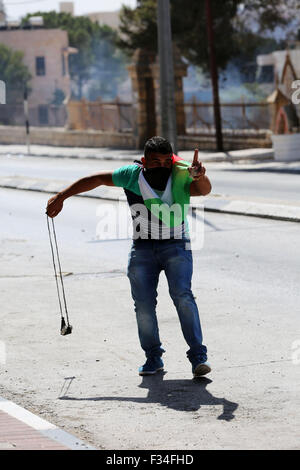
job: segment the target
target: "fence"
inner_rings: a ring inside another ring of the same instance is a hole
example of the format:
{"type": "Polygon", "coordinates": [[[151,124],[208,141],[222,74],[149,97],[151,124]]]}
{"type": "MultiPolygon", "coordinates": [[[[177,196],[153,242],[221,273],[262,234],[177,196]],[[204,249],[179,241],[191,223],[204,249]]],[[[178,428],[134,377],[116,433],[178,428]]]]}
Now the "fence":
{"type": "MultiPolygon", "coordinates": [[[[133,127],[133,108],[131,102],[122,102],[118,99],[108,102],[96,101],[91,103],[83,99],[79,101],[70,101],[66,106],[47,104],[33,106],[29,104],[29,121],[31,126],[60,127],[66,127],[77,130],[91,129],[118,132],[132,132],[133,127]]],[[[270,129],[271,117],[271,110],[268,103],[245,103],[221,103],[222,126],[224,130],[261,130],[270,129]]],[[[194,101],[184,103],[186,122],[186,133],[195,135],[205,132],[214,132],[214,112],[212,103],[201,103],[194,101]]],[[[0,105],[0,125],[14,125],[21,126],[25,125],[24,107],[22,103],[18,104],[0,105]]]]}
{"type": "MultiPolygon", "coordinates": [[[[43,104],[35,106],[29,105],[29,122],[31,126],[62,127],[66,126],[71,129],[92,129],[106,131],[131,132],[133,127],[132,110],[132,103],[120,102],[118,99],[112,102],[103,102],[99,100],[95,102],[89,102],[84,99],[80,101],[70,101],[66,106],[62,105],[43,104]]],[[[25,125],[24,107],[22,103],[3,105],[0,106],[0,125],[13,125],[20,126],[25,125]]]]}
{"type": "MultiPolygon", "coordinates": [[[[131,132],[133,128],[133,114],[132,103],[128,102],[120,102],[118,98],[112,102],[103,102],[99,100],[95,102],[89,102],[85,100],[77,101],[70,101],[67,106],[68,112],[68,125],[70,129],[90,129],[123,132],[131,132]]],[[[221,108],[223,129],[232,130],[264,130],[270,128],[271,117],[270,106],[266,103],[222,103],[221,108]]],[[[214,115],[212,103],[197,103],[195,100],[190,103],[184,103],[184,107],[186,120],[186,132],[189,134],[197,134],[206,130],[213,131],[214,127],[214,115]]]]}
{"type": "MultiPolygon", "coordinates": [[[[222,125],[224,129],[239,130],[248,130],[253,129],[255,130],[270,129],[271,117],[271,113],[270,106],[266,102],[258,103],[222,103],[221,107],[222,125]]],[[[214,129],[214,111],[212,103],[200,103],[193,100],[191,103],[184,103],[186,122],[186,131],[190,134],[197,134],[204,130],[211,131],[214,129]]]]}
{"type": "MultiPolygon", "coordinates": [[[[46,104],[34,106],[29,105],[28,109],[30,125],[35,126],[63,127],[66,123],[67,115],[65,107],[56,105],[46,104]]],[[[20,103],[21,104],[9,104],[0,106],[0,125],[7,125],[20,126],[25,125],[24,105],[20,103]]]]}
{"type": "Polygon", "coordinates": [[[105,131],[126,132],[131,132],[133,128],[133,121],[132,104],[128,102],[122,102],[117,99],[111,102],[102,102],[100,99],[94,102],[89,102],[83,99],[80,101],[71,101],[67,104],[68,118],[68,127],[71,129],[92,129],[105,131]]]}

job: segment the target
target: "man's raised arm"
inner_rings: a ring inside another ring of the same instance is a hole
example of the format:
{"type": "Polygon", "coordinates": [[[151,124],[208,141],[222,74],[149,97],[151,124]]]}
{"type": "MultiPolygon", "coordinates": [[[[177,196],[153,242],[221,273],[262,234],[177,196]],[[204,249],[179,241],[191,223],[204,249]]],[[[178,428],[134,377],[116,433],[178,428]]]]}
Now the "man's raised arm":
{"type": "Polygon", "coordinates": [[[99,186],[103,185],[110,186],[114,186],[112,178],[112,171],[103,171],[96,174],[81,178],[49,199],[48,202],[46,212],[48,216],[52,218],[56,216],[62,209],[64,200],[72,196],[80,193],[89,191],[99,186]]]}

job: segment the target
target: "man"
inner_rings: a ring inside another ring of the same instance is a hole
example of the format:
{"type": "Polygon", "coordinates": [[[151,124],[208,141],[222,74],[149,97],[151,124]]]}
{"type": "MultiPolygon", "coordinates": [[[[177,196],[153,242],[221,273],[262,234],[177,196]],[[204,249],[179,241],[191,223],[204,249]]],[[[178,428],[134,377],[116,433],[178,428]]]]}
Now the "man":
{"type": "Polygon", "coordinates": [[[198,160],[198,150],[195,150],[192,166],[175,155],[169,142],[163,138],[156,136],[146,142],[142,160],[131,165],[124,166],[112,171],[105,171],[80,179],[48,200],[47,213],[50,217],[55,217],[62,209],[64,200],[73,195],[90,190],[102,185],[123,187],[131,210],[134,231],[133,242],[129,258],[127,274],[131,285],[131,292],[135,308],[140,344],[146,355],[146,363],[139,368],[139,375],[151,375],[164,368],[161,357],[164,352],[160,340],[156,312],[157,287],[160,271],[165,271],[169,288],[169,292],[177,311],[184,337],[190,349],[187,352],[187,356],[192,365],[192,372],[195,378],[209,373],[211,369],[207,361],[207,349],[202,340],[202,333],[198,311],[191,289],[193,263],[191,249],[187,248],[189,240],[188,227],[186,217],[191,196],[207,195],[211,190],[210,180],[205,176],[206,170],[198,160]]]}

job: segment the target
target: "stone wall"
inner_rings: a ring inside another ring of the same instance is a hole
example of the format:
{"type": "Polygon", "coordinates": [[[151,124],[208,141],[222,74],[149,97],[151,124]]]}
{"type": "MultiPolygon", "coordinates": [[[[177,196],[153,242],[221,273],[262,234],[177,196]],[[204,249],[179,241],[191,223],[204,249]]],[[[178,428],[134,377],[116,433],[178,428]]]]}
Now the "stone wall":
{"type": "MultiPolygon", "coordinates": [[[[138,48],[133,56],[131,64],[128,69],[132,82],[133,99],[134,131],[136,148],[143,148],[146,140],[155,135],[161,135],[160,89],[160,83],[159,64],[158,57],[154,54],[138,48]]],[[[182,61],[178,50],[174,46],[174,66],[176,118],[177,130],[178,135],[184,135],[186,131],[184,104],[183,83],[183,79],[187,74],[187,65],[182,61]]]]}
{"type": "MultiPolygon", "coordinates": [[[[30,140],[31,144],[69,147],[86,147],[97,148],[106,147],[124,149],[136,149],[136,141],[134,135],[130,133],[107,132],[90,130],[80,131],[76,130],[66,130],[63,128],[50,128],[32,127],[30,130],[30,140]]],[[[271,132],[257,131],[243,131],[245,132],[234,133],[230,132],[224,133],[224,150],[236,150],[252,148],[272,148],[271,132]]],[[[178,141],[179,150],[192,150],[196,148],[215,151],[216,147],[215,142],[215,138],[212,134],[206,133],[198,136],[179,136],[178,141]]],[[[0,126],[0,144],[26,144],[26,139],[25,128],[17,126],[0,126]]]]}

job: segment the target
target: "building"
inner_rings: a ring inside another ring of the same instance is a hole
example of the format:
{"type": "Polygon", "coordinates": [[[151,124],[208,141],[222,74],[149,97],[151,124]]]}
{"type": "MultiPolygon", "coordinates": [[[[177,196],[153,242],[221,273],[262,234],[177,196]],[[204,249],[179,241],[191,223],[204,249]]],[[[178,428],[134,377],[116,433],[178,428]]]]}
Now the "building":
{"type": "MultiPolygon", "coordinates": [[[[30,91],[28,99],[30,121],[32,125],[53,125],[60,126],[64,125],[65,119],[65,111],[61,106],[59,110],[54,105],[54,101],[55,97],[59,96],[63,99],[69,97],[71,92],[71,83],[68,65],[68,58],[69,54],[78,52],[75,48],[69,48],[67,31],[59,29],[43,29],[43,21],[41,17],[33,17],[25,28],[21,28],[18,22],[10,23],[8,22],[0,28],[0,42],[11,49],[23,52],[23,62],[27,67],[31,75],[31,79],[29,83],[30,91]]],[[[19,125],[23,120],[23,112],[21,108],[22,104],[12,102],[5,107],[1,108],[1,112],[0,121],[5,124],[15,124],[19,125]]]]}
{"type": "Polygon", "coordinates": [[[66,97],[70,92],[70,78],[68,68],[68,55],[75,50],[68,47],[68,35],[66,31],[58,29],[22,29],[0,29],[0,43],[4,44],[11,49],[22,51],[24,54],[23,62],[27,66],[32,77],[30,85],[32,91],[30,95],[30,101],[31,105],[48,104],[52,102],[55,90],[59,89],[63,91],[66,97]]]}
{"type": "Polygon", "coordinates": [[[0,27],[4,25],[5,25],[6,19],[6,18],[3,2],[4,1],[0,0],[0,27]]]}
{"type": "Polygon", "coordinates": [[[290,49],[279,51],[264,55],[259,55],[257,58],[257,63],[259,70],[259,75],[261,83],[272,83],[274,88],[278,87],[280,91],[290,98],[293,92],[291,85],[293,81],[300,78],[300,45],[297,41],[294,49],[290,49]]]}
{"type": "Polygon", "coordinates": [[[119,16],[121,11],[117,10],[119,11],[113,11],[109,12],[107,11],[103,12],[99,12],[89,13],[84,16],[87,16],[91,21],[96,22],[101,26],[106,25],[116,30],[119,28],[120,22],[119,16]]]}
{"type": "Polygon", "coordinates": [[[293,103],[292,99],[295,89],[292,85],[296,80],[300,80],[300,43],[296,41],[288,50],[276,51],[270,54],[257,56],[257,63],[259,68],[260,76],[270,77],[265,81],[269,83],[272,76],[272,92],[267,100],[273,109],[272,114],[272,121],[271,128],[276,133],[288,133],[298,131],[300,120],[300,105],[293,103]]]}
{"type": "MultiPolygon", "coordinates": [[[[114,29],[118,29],[120,22],[119,18],[120,10],[115,11],[110,11],[98,12],[86,13],[84,16],[88,17],[91,21],[96,22],[100,25],[105,25],[109,26],[114,29]]],[[[59,12],[68,13],[72,16],[74,16],[75,9],[74,8],[74,2],[68,1],[70,2],[59,2],[59,12]]]]}
{"type": "Polygon", "coordinates": [[[59,11],[62,13],[67,13],[71,15],[72,16],[74,16],[74,3],[72,2],[60,2],[59,5],[59,11]]]}

